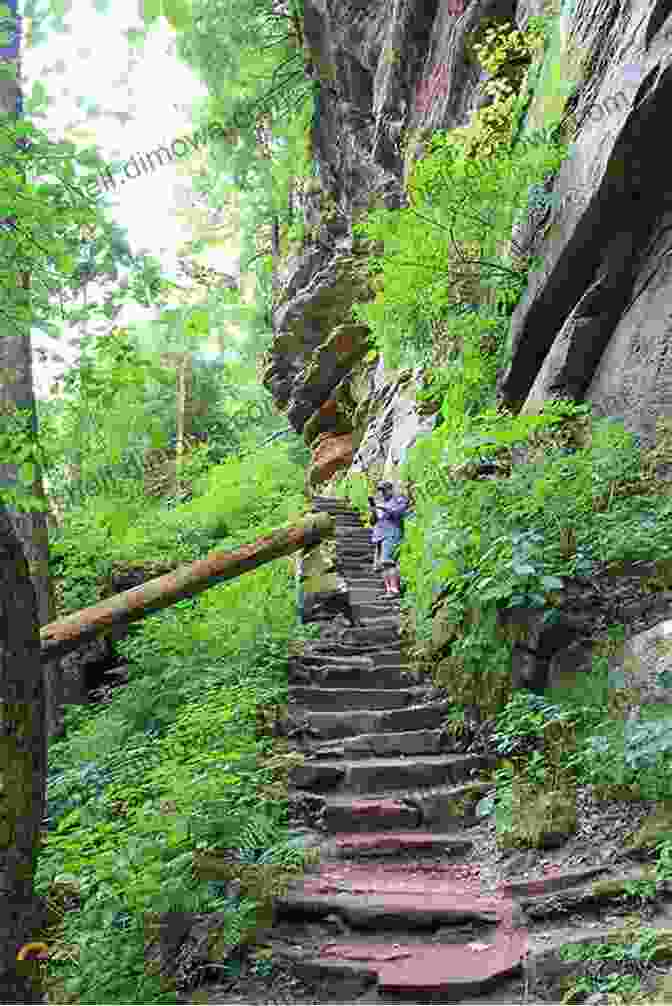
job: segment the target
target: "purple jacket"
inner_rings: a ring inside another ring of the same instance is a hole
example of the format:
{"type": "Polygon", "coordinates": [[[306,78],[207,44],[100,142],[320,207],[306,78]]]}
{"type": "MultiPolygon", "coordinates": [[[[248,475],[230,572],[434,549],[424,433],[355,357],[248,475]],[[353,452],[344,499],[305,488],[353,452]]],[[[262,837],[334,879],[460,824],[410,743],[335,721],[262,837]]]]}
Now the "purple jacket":
{"type": "Polygon", "coordinates": [[[378,518],[372,532],[371,540],[374,544],[385,539],[400,541],[403,531],[403,518],[409,506],[409,500],[404,496],[397,496],[376,505],[376,510],[378,514],[378,518]]]}

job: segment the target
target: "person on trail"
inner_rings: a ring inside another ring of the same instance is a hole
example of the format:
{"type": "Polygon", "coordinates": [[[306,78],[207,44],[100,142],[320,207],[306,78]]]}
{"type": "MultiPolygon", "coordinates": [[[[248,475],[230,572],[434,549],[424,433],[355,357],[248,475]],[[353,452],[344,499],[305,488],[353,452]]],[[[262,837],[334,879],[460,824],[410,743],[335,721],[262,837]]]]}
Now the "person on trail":
{"type": "Polygon", "coordinates": [[[370,518],[374,525],[371,540],[374,545],[374,570],[382,569],[387,596],[398,596],[400,592],[400,578],[396,562],[399,546],[403,537],[404,517],[409,507],[409,499],[404,495],[395,496],[393,484],[386,481],[378,484],[377,489],[380,494],[380,499],[369,496],[370,518]]]}

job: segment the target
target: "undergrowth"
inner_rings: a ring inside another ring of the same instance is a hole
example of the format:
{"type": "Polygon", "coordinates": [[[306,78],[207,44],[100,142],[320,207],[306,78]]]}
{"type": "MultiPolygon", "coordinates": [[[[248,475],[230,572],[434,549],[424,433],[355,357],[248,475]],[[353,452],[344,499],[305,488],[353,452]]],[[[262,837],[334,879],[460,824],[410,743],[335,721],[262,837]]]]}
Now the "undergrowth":
{"type": "MultiPolygon", "coordinates": [[[[38,868],[37,889],[47,895],[55,881],[76,877],[82,907],[62,916],[49,966],[51,980],[58,983],[58,1000],[86,1003],[175,1002],[175,995],[145,968],[145,922],[153,912],[225,912],[224,941],[232,947],[249,939],[268,892],[243,887],[236,897],[224,885],[200,880],[194,869],[194,854],[207,849],[235,850],[236,862],[275,867],[274,884],[301,867],[305,856],[287,832],[286,773],[293,760],[269,729],[259,729],[259,710],[281,710],[287,703],[287,639],[298,634],[288,564],[272,563],[139,622],[116,648],[130,663],[130,680],[105,706],[67,711],[67,736],[51,745],[48,787],[48,826],[38,868]]],[[[211,469],[193,501],[168,511],[150,503],[132,525],[121,520],[101,530],[100,505],[78,512],[62,534],[60,558],[66,600],[75,605],[83,600],[82,571],[88,571],[91,601],[102,569],[96,553],[129,563],[159,559],[173,565],[210,545],[231,547],[252,540],[294,518],[300,507],[303,472],[278,445],[246,462],[232,459],[211,469]],[[176,527],[188,532],[198,527],[203,538],[171,545],[171,533],[176,527]]]]}
{"type": "MultiPolygon", "coordinates": [[[[356,318],[370,326],[373,343],[389,367],[421,365],[420,410],[436,415],[433,433],[419,438],[394,473],[398,483],[414,487],[414,521],[408,522],[399,565],[408,591],[401,604],[415,659],[459,707],[477,707],[486,717],[500,717],[498,743],[509,764],[500,765],[495,803],[503,832],[515,815],[514,799],[554,792],[571,803],[577,785],[592,785],[598,794],[663,801],[670,798],[670,720],[629,722],[617,714],[614,692],[626,692],[622,683],[610,681],[599,653],[583,697],[512,695],[511,637],[503,630],[505,612],[537,610],[548,627],[559,621],[565,584],[571,579],[589,578],[610,563],[641,559],[669,562],[672,503],[668,485],[658,478],[658,465],[672,459],[672,424],[659,419],[656,446],[644,448],[619,417],[594,417],[591,406],[566,399],[549,401],[535,414],[509,411],[499,400],[496,381],[511,360],[510,316],[525,290],[529,272],[539,261],[511,239],[530,212],[546,204],[554,177],[567,152],[559,121],[548,121],[537,134],[520,139],[524,104],[534,97],[521,73],[551,34],[536,22],[528,36],[503,24],[488,31],[474,51],[493,76],[489,89],[496,100],[466,129],[435,132],[425,140],[424,153],[409,175],[407,204],[399,210],[376,210],[358,222],[356,233],[379,244],[369,266],[376,299],[353,309],[356,318]],[[472,137],[486,130],[490,157],[476,156],[472,137]],[[497,83],[497,74],[510,71],[508,81],[497,83]]],[[[339,490],[364,511],[368,476],[350,475],[339,490]]]]}

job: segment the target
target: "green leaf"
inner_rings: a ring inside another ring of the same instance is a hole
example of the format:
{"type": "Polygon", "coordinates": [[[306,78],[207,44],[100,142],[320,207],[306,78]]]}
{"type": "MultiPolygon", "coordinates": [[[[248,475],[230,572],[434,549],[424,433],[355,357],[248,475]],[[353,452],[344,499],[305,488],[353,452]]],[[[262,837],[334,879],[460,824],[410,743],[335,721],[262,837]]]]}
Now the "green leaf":
{"type": "Polygon", "coordinates": [[[34,110],[45,104],[48,98],[48,94],[44,85],[39,81],[34,81],[30,97],[31,108],[34,110]]]}
{"type": "Polygon", "coordinates": [[[34,481],[35,475],[35,465],[29,462],[25,462],[20,467],[20,476],[23,482],[30,484],[34,481]]]}
{"type": "Polygon", "coordinates": [[[162,13],[163,4],[161,0],[139,0],[139,10],[140,16],[145,24],[150,24],[156,20],[162,13]]]}
{"type": "Polygon", "coordinates": [[[475,810],[477,817],[481,818],[490,815],[494,809],[495,805],[495,801],[493,796],[486,796],[476,804],[475,810]]]}
{"type": "Polygon", "coordinates": [[[50,0],[50,10],[53,15],[59,18],[61,18],[71,10],[72,6],[72,0],[50,0]]]}
{"type": "Polygon", "coordinates": [[[68,827],[80,821],[81,819],[81,808],[75,808],[62,818],[57,827],[56,832],[62,832],[68,827]]]}
{"type": "MultiPolygon", "coordinates": [[[[134,46],[140,45],[146,39],[146,31],[129,27],[125,32],[129,45],[134,46]]],[[[106,4],[108,0],[103,0],[106,4]]]]}
{"type": "Polygon", "coordinates": [[[173,29],[179,31],[188,29],[191,25],[192,17],[191,3],[187,0],[163,0],[163,13],[173,29]]]}
{"type": "Polygon", "coordinates": [[[562,589],[564,585],[563,580],[557,577],[551,576],[545,576],[541,578],[542,585],[549,590],[558,589],[562,589]]]}

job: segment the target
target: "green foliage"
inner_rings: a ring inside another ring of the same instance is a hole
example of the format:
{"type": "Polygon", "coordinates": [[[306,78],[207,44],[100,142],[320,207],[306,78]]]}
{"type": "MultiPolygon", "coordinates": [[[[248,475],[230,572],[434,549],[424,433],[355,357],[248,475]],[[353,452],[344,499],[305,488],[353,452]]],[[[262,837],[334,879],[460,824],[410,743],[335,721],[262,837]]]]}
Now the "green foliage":
{"type": "MultiPolygon", "coordinates": [[[[145,970],[142,922],[146,911],[226,911],[226,939],[234,946],[254,924],[258,905],[253,898],[225,898],[218,885],[200,881],[192,872],[193,850],[212,848],[236,849],[241,862],[297,870],[305,860],[303,849],[287,832],[285,798],[289,758],[270,736],[257,732],[259,709],[285,706],[287,637],[296,628],[293,583],[288,564],[274,562],[139,622],[116,648],[133,664],[129,684],[115,693],[108,705],[70,717],[68,735],[51,746],[48,794],[48,833],[38,868],[38,888],[45,891],[55,875],[74,873],[82,885],[82,908],[68,919],[60,939],[80,946],[79,965],[63,961],[49,966],[81,1002],[171,1002],[145,970]]],[[[212,546],[224,530],[228,548],[256,538],[293,517],[302,504],[303,474],[278,443],[250,460],[232,459],[210,470],[196,498],[169,511],[157,505],[124,531],[114,530],[83,508],[78,525],[64,528],[64,540],[72,533],[72,550],[61,559],[71,599],[78,588],[80,567],[75,560],[74,543],[92,562],[95,551],[130,563],[151,558],[174,564],[188,551],[170,539],[179,528],[205,527],[212,546]]]]}
{"type": "Polygon", "coordinates": [[[483,88],[483,93],[493,99],[492,103],[474,111],[471,124],[462,130],[454,131],[465,136],[469,156],[493,156],[503,144],[511,143],[516,121],[516,113],[520,100],[519,96],[526,74],[535,55],[541,55],[547,42],[547,29],[541,18],[531,18],[524,31],[510,22],[486,27],[484,31],[478,33],[483,41],[472,44],[475,54],[482,67],[491,75],[483,88]]]}
{"type": "Polygon", "coordinates": [[[672,721],[668,720],[657,722],[625,722],[617,720],[606,721],[599,731],[584,737],[570,760],[583,781],[607,792],[614,789],[629,792],[639,799],[666,800],[672,795],[672,786],[670,782],[670,767],[672,763],[672,721]]]}
{"type": "Polygon", "coordinates": [[[581,713],[589,717],[594,713],[588,706],[585,710],[571,710],[549,702],[544,697],[525,691],[520,691],[515,694],[496,718],[497,729],[492,739],[498,754],[507,756],[518,755],[533,747],[537,747],[549,725],[559,723],[572,723],[577,725],[581,723],[581,713]]]}
{"type": "Polygon", "coordinates": [[[268,273],[270,250],[262,255],[257,242],[259,231],[276,219],[283,229],[290,218],[290,193],[313,172],[304,139],[314,111],[313,85],[304,72],[302,5],[295,1],[282,11],[269,0],[236,2],[229,0],[194,0],[192,26],[179,36],[180,55],[195,69],[209,90],[205,119],[218,121],[229,142],[213,145],[209,151],[209,163],[200,188],[213,206],[221,205],[222,199],[234,191],[241,206],[242,259],[245,267],[252,263],[257,275],[256,304],[252,312],[242,310],[252,328],[261,327],[268,332],[271,295],[268,273]]]}
{"type": "Polygon", "coordinates": [[[391,366],[427,361],[437,341],[460,350],[447,367],[455,390],[454,413],[479,407],[504,359],[506,329],[501,317],[510,311],[525,287],[528,263],[523,267],[501,253],[510,242],[513,221],[527,205],[529,186],[556,171],[566,151],[551,140],[518,152],[503,148],[487,160],[472,160],[455,130],[433,133],[425,158],[416,165],[409,183],[410,205],[400,210],[374,210],[354,228],[358,235],[384,243],[384,253],[370,257],[369,268],[378,292],[371,303],[355,305],[355,317],[371,326],[375,342],[391,366]],[[486,354],[481,351],[484,337],[492,344],[486,354]]]}
{"type": "Polygon", "coordinates": [[[245,458],[233,457],[209,469],[200,478],[196,496],[191,501],[172,505],[172,501],[148,501],[138,483],[129,483],[129,494],[90,496],[86,502],[69,510],[64,527],[53,534],[50,558],[51,573],[57,578],[60,610],[63,614],[96,602],[102,586],[109,582],[113,569],[165,567],[169,557],[172,564],[194,561],[215,546],[225,549],[235,547],[236,540],[249,527],[260,528],[258,536],[295,517],[302,511],[302,468],[289,458],[286,447],[279,442],[245,458]]]}
{"type": "MultiPolygon", "coordinates": [[[[443,423],[416,444],[403,463],[399,476],[415,486],[415,519],[408,527],[400,557],[401,572],[409,588],[417,637],[428,642],[432,631],[432,606],[440,600],[442,616],[457,629],[439,673],[449,689],[459,687],[455,701],[468,701],[470,673],[474,695],[489,678],[504,672],[504,651],[498,634],[496,613],[512,606],[541,608],[547,625],[555,621],[559,593],[567,576],[590,575],[596,564],[643,556],[667,558],[666,536],[660,532],[670,521],[669,497],[648,479],[649,457],[617,420],[591,418],[590,407],[567,402],[548,403],[538,415],[510,415],[506,410],[486,409],[471,417],[456,406],[452,390],[442,405],[443,423]],[[474,478],[466,469],[480,460],[495,461],[510,477],[474,478]],[[515,465],[511,461],[514,449],[521,455],[515,465]]],[[[628,728],[627,742],[654,759],[649,765],[626,761],[615,737],[611,742],[614,759],[595,759],[592,748],[582,756],[595,774],[610,763],[616,780],[633,780],[637,772],[648,793],[661,794],[662,747],[655,756],[636,729],[628,728]]],[[[581,737],[590,725],[594,732],[609,715],[606,682],[596,677],[594,694],[569,704],[581,737]],[[589,699],[595,701],[593,720],[584,709],[589,699]]],[[[649,735],[657,751],[666,735],[661,726],[660,736],[649,735]]]]}
{"type": "Polygon", "coordinates": [[[59,337],[62,324],[80,325],[87,318],[112,318],[118,306],[134,298],[132,282],[109,289],[101,287],[102,297],[91,296],[84,305],[75,298],[83,283],[95,273],[117,280],[117,264],[129,265],[135,277],[136,271],[147,272],[148,259],[133,259],[118,227],[85,191],[82,185],[84,173],[102,168],[98,155],[91,149],[80,153],[71,142],[54,140],[25,119],[17,121],[3,115],[0,119],[0,150],[3,166],[0,176],[0,199],[3,207],[0,245],[3,261],[13,264],[2,273],[2,321],[8,331],[23,333],[27,324],[59,337]]]}
{"type": "Polygon", "coordinates": [[[594,993],[610,994],[610,1000],[619,1003],[652,1001],[640,998],[644,978],[651,973],[651,965],[670,960],[672,950],[669,931],[643,926],[634,918],[619,931],[614,931],[605,941],[567,944],[559,948],[559,955],[562,960],[580,965],[584,974],[573,981],[562,1001],[569,1003],[594,993]],[[606,962],[618,963],[623,967],[616,973],[605,975],[601,973],[606,962]]]}

